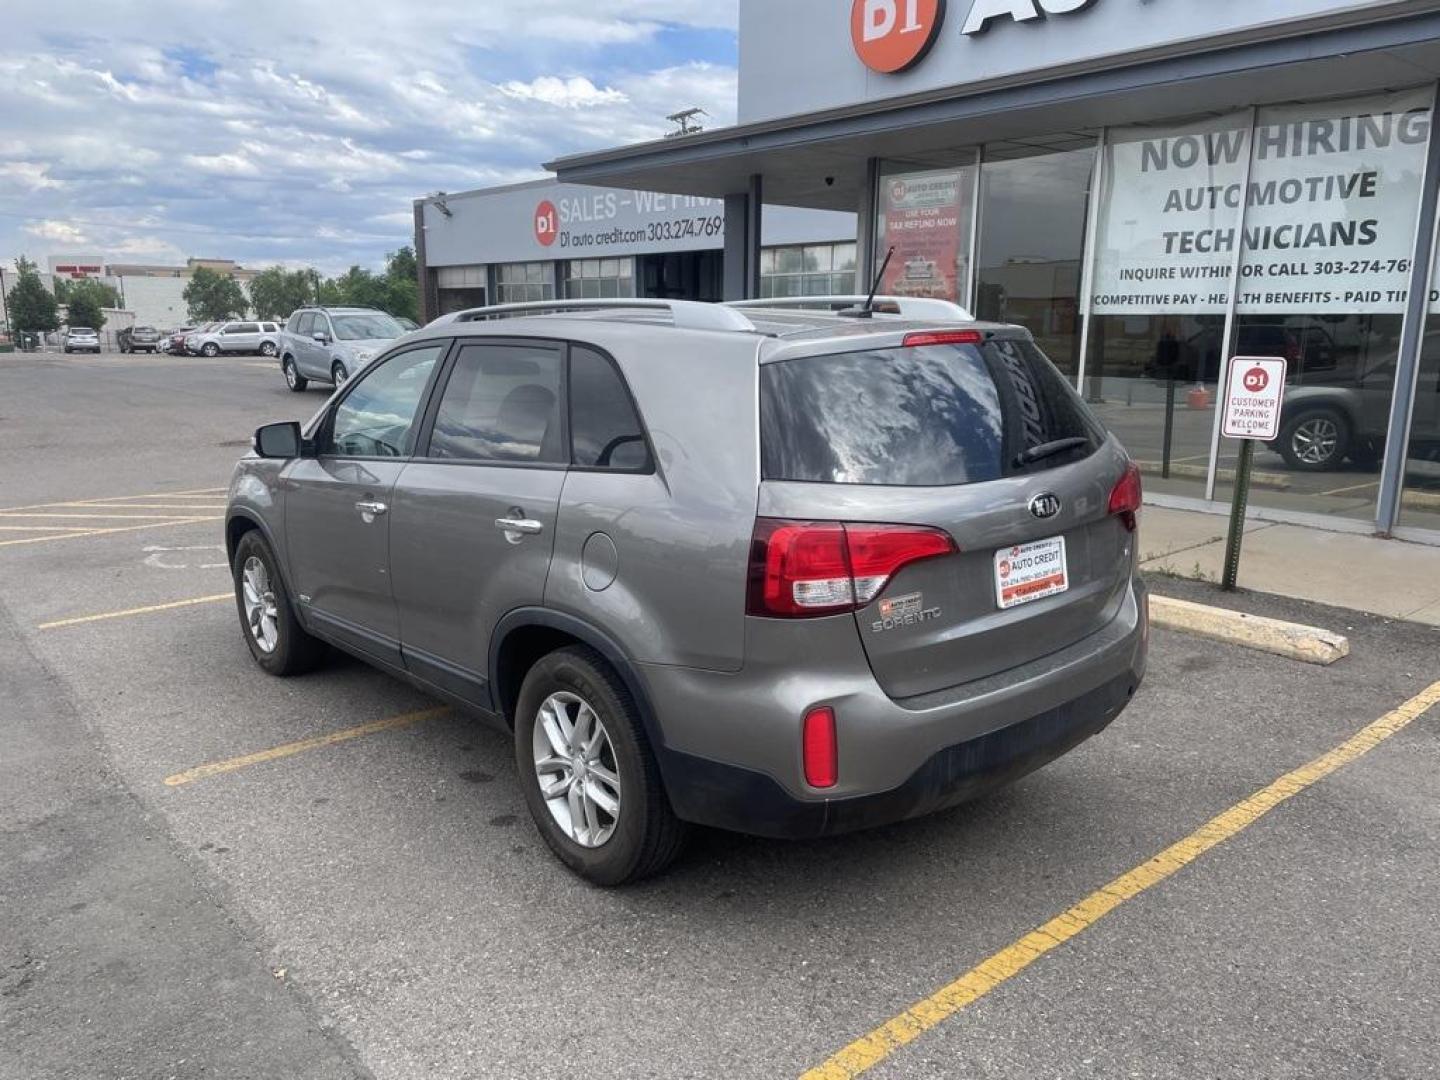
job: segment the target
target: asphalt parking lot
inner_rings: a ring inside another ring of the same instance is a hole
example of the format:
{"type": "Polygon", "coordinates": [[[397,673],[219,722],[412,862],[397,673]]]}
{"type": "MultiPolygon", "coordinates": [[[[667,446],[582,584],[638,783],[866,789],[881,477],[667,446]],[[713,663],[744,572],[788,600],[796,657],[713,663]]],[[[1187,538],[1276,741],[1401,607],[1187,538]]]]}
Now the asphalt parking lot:
{"type": "MultiPolygon", "coordinates": [[[[707,832],[666,877],[618,892],[586,887],[550,856],[528,819],[501,736],[361,664],[339,658],[300,680],[272,680],[253,664],[241,638],[220,536],[223,487],[257,423],[308,417],[325,393],[289,394],[274,364],[255,359],[37,355],[0,358],[0,1077],[824,1077],[1187,1077],[1437,1077],[1435,1019],[1440,1013],[1440,632],[1281,600],[1245,597],[1246,609],[1349,632],[1353,656],[1325,669],[1156,630],[1147,684],[1109,730],[1011,789],[930,819],[818,843],[780,843],[707,832]]],[[[1167,595],[1218,602],[1189,582],[1159,581],[1167,595]]]]}

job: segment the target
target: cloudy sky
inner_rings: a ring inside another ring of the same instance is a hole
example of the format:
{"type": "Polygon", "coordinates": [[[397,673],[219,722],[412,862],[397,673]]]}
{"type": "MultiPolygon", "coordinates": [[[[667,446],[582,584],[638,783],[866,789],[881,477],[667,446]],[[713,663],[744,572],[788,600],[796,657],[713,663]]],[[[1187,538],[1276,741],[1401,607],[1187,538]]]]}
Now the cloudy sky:
{"type": "Polygon", "coordinates": [[[354,264],[378,267],[385,253],[411,240],[411,199],[436,190],[457,191],[536,178],[540,162],[562,154],[656,137],[666,129],[665,114],[696,104],[721,124],[734,122],[737,0],[328,0],[106,0],[4,0],[0,44],[0,266],[22,252],[42,263],[50,253],[99,253],[111,261],[182,262],[188,255],[236,259],[248,265],[316,265],[329,274],[354,264]]]}

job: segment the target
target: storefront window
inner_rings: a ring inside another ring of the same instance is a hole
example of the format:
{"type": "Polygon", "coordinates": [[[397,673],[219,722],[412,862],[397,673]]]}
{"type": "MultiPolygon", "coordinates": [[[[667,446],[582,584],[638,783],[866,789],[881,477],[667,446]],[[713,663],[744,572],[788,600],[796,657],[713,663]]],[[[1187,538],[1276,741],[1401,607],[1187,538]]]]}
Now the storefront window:
{"type": "Polygon", "coordinates": [[[573,260],[566,264],[566,297],[572,299],[635,297],[634,258],[602,259],[573,260]]]}
{"type": "MultiPolygon", "coordinates": [[[[1256,454],[1257,479],[1250,501],[1255,505],[1374,520],[1378,500],[1381,462],[1393,396],[1430,127],[1431,91],[1427,89],[1379,96],[1260,109],[1257,120],[1243,241],[1234,355],[1283,356],[1290,362],[1281,438],[1256,454]]],[[[1220,441],[1220,475],[1225,478],[1239,451],[1236,440],[1220,441]]],[[[1229,498],[1229,484],[1221,484],[1216,498],[1229,498]]]]}
{"type": "Polygon", "coordinates": [[[1016,143],[986,146],[980,173],[979,235],[975,313],[980,319],[1024,325],[1033,334],[1038,345],[1062,371],[1073,378],[1078,371],[1081,332],[1080,295],[1089,195],[1095,161],[1095,136],[1080,136],[1051,139],[1046,150],[1016,143]],[[1079,144],[1085,148],[1054,153],[1054,144],[1079,144]]]}
{"type": "Polygon", "coordinates": [[[1414,399],[1411,415],[1399,521],[1403,526],[1440,531],[1440,237],[1437,237],[1435,266],[1432,271],[1427,323],[1422,339],[1414,399]]]}
{"type": "Polygon", "coordinates": [[[856,244],[850,243],[799,245],[763,249],[761,256],[761,298],[837,295],[850,295],[856,293],[856,244]]]}
{"type": "Polygon", "coordinates": [[[500,264],[496,267],[498,299],[500,303],[535,302],[556,299],[554,265],[546,262],[500,264]]]}
{"type": "Polygon", "coordinates": [[[973,226],[978,175],[977,154],[969,150],[946,156],[955,162],[889,162],[882,167],[877,200],[876,268],[892,246],[895,250],[880,284],[880,294],[942,298],[969,307],[973,290],[972,271],[973,226]]]}
{"type": "Polygon", "coordinates": [[[1148,490],[1203,497],[1210,455],[1214,394],[1224,351],[1224,330],[1242,211],[1241,207],[1250,135],[1250,113],[1235,113],[1188,123],[1111,129],[1105,146],[1104,179],[1097,228],[1090,337],[1084,367],[1086,396],[1142,466],[1148,490]]]}

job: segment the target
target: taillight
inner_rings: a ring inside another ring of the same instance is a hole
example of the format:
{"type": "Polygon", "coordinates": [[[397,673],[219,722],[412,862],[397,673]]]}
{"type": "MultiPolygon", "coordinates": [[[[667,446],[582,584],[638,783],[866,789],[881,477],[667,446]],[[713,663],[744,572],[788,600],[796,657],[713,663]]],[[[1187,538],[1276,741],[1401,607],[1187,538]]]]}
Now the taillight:
{"type": "Polygon", "coordinates": [[[901,568],[917,561],[956,552],[952,538],[941,530],[921,526],[823,522],[799,522],[758,518],[752,543],[747,608],[749,615],[772,617],[811,617],[855,611],[871,603],[901,568]]]}
{"type": "Polygon", "coordinates": [[[905,336],[902,342],[903,347],[922,347],[938,345],[981,345],[985,338],[981,332],[972,330],[955,330],[953,331],[934,331],[910,333],[905,336]]]}
{"type": "Polygon", "coordinates": [[[803,763],[806,782],[809,786],[817,788],[834,787],[838,780],[838,750],[835,714],[831,707],[816,707],[807,712],[803,719],[802,734],[803,763]]]}
{"type": "Polygon", "coordinates": [[[1136,516],[1142,505],[1142,482],[1140,468],[1132,462],[1128,464],[1124,473],[1113,489],[1110,496],[1108,510],[1111,515],[1119,516],[1127,530],[1134,532],[1137,526],[1136,516]]]}

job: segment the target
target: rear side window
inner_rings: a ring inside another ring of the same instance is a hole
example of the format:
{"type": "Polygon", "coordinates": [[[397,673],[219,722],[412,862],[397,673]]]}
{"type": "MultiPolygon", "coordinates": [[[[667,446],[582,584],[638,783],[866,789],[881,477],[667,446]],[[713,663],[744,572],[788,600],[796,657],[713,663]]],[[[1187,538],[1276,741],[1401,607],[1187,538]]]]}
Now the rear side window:
{"type": "Polygon", "coordinates": [[[564,438],[560,405],[562,363],[559,349],[505,344],[464,346],[441,397],[428,452],[430,458],[523,463],[564,463],[564,438]]]}
{"type": "Polygon", "coordinates": [[[945,486],[976,483],[1071,462],[1096,450],[1104,436],[1069,385],[1031,341],[1020,339],[994,339],[984,345],[941,345],[821,355],[765,365],[761,374],[762,471],[765,479],[864,485],[945,486]],[[1021,463],[1022,452],[1064,440],[1074,440],[1074,446],[1032,462],[1021,463]]]}
{"type": "Polygon", "coordinates": [[[576,345],[571,352],[570,382],[572,462],[576,467],[628,471],[648,471],[651,467],[650,455],[640,422],[624,382],[612,363],[596,351],[576,345]]]}

